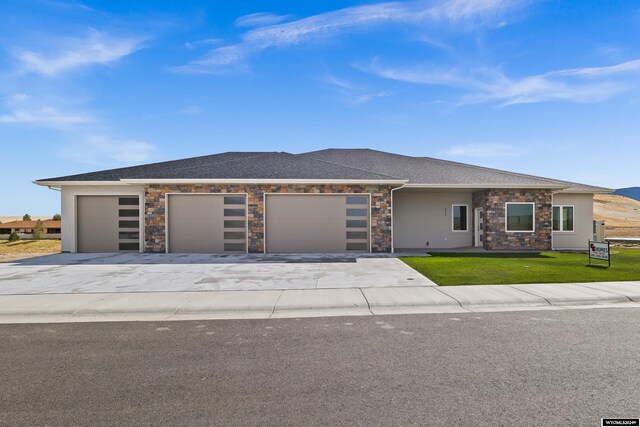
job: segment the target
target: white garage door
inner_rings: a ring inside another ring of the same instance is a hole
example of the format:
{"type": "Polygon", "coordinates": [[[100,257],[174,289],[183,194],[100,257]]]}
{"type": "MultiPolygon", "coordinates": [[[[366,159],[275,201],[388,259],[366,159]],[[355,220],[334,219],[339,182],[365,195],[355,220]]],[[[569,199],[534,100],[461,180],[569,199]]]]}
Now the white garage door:
{"type": "Polygon", "coordinates": [[[175,253],[246,253],[246,196],[241,194],[169,194],[168,198],[167,217],[167,236],[168,252],[175,253]]]}
{"type": "Polygon", "coordinates": [[[324,253],[369,252],[369,195],[326,194],[316,195],[267,194],[265,198],[265,225],[266,251],[272,253],[324,253]]]}

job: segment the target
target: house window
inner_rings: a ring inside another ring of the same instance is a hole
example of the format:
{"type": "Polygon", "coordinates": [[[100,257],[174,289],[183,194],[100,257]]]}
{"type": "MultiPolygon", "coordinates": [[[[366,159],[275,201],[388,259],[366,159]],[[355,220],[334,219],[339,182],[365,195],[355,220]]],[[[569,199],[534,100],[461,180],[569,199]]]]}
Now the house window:
{"type": "Polygon", "coordinates": [[[452,207],[452,231],[468,231],[468,205],[457,205],[453,204],[452,207]]]}
{"type": "Polygon", "coordinates": [[[520,203],[516,202],[507,202],[505,207],[506,213],[506,232],[535,232],[534,228],[535,216],[534,212],[535,208],[535,204],[531,202],[520,203]]]}
{"type": "Polygon", "coordinates": [[[574,206],[567,206],[555,205],[552,212],[553,214],[553,219],[552,223],[553,227],[553,231],[565,231],[570,232],[574,231],[574,206]]]}

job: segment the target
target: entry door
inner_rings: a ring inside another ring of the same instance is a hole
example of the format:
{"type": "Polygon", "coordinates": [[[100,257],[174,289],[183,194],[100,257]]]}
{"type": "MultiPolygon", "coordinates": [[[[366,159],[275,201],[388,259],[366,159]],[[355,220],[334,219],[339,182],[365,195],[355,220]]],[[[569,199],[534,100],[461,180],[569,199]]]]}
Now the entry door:
{"type": "Polygon", "coordinates": [[[474,247],[482,247],[484,238],[484,222],[483,218],[484,218],[483,208],[474,208],[474,247]]]}

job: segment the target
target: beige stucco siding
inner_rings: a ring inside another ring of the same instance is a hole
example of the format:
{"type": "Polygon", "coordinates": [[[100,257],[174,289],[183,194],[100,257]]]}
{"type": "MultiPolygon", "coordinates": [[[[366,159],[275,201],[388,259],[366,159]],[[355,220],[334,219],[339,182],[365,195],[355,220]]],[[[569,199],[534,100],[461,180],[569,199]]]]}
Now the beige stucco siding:
{"type": "Polygon", "coordinates": [[[558,193],[553,195],[553,205],[570,205],[574,206],[574,232],[564,232],[553,231],[553,249],[587,249],[587,241],[593,237],[593,194],[578,194],[558,193]]]}
{"type": "Polygon", "coordinates": [[[469,246],[473,245],[472,222],[473,213],[472,208],[472,192],[444,192],[408,190],[399,190],[393,194],[393,242],[395,250],[410,249],[439,248],[451,248],[469,246]],[[467,232],[452,231],[452,221],[451,210],[453,204],[463,204],[468,206],[467,232]]]}

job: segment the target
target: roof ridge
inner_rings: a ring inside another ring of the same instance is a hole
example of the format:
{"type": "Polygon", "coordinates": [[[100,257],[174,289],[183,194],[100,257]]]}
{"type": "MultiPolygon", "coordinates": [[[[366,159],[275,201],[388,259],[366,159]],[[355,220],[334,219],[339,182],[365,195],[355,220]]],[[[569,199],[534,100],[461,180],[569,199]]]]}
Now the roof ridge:
{"type": "MultiPolygon", "coordinates": [[[[362,172],[370,173],[389,178],[396,180],[402,180],[407,181],[404,179],[388,175],[373,171],[354,167],[332,162],[324,159],[319,159],[305,155],[306,153],[301,153],[299,154],[295,154],[295,156],[298,156],[313,160],[330,164],[362,172]]],[[[323,149],[319,151],[324,151],[323,149]]]]}
{"type": "MultiPolygon", "coordinates": [[[[242,158],[238,158],[212,162],[212,164],[222,164],[245,160],[248,159],[253,159],[270,155],[276,154],[279,152],[255,152],[257,153],[261,153],[253,156],[249,156],[242,158]]],[[[173,169],[177,171],[182,171],[200,167],[200,165],[192,165],[190,166],[186,166],[173,169]]],[[[191,158],[181,159],[175,160],[177,161],[195,159],[200,157],[195,157],[191,158]]],[[[226,152],[219,154],[234,153],[236,152],[226,152]]],[[[150,165],[139,165],[143,167],[150,165]]],[[[211,157],[209,156],[200,156],[203,157],[211,157]]],[[[210,156],[215,156],[214,154],[210,156]]]]}

